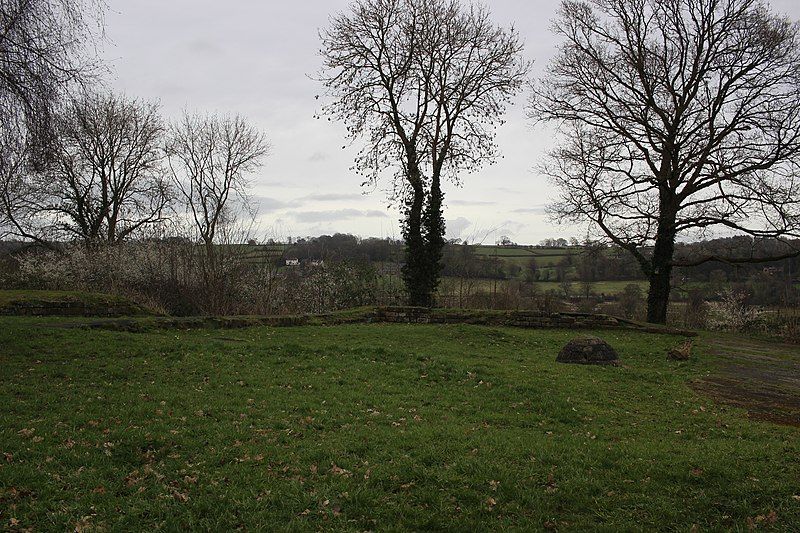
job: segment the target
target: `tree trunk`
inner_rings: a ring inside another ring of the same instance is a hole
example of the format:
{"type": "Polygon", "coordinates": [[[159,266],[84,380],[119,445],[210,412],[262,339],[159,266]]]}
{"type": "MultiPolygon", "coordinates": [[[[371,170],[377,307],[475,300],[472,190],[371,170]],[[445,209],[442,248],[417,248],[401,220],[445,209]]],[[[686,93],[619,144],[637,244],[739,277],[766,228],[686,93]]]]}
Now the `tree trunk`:
{"type": "Polygon", "coordinates": [[[674,217],[666,221],[662,216],[654,248],[649,275],[649,288],[647,312],[647,321],[656,324],[666,324],[669,298],[671,287],[672,262],[676,235],[673,229],[674,223],[674,217]]]}
{"type": "Polygon", "coordinates": [[[445,242],[445,223],[442,213],[443,196],[439,175],[433,175],[431,182],[431,190],[423,217],[424,235],[426,250],[426,266],[428,298],[431,306],[433,302],[433,296],[436,292],[440,283],[441,263],[445,242]]]}
{"type": "Polygon", "coordinates": [[[422,216],[425,194],[421,179],[413,179],[411,186],[411,197],[407,200],[405,218],[403,222],[403,234],[405,242],[405,262],[402,273],[409,299],[409,304],[415,306],[430,306],[430,293],[428,289],[427,274],[427,265],[425,243],[422,232],[422,216]]]}

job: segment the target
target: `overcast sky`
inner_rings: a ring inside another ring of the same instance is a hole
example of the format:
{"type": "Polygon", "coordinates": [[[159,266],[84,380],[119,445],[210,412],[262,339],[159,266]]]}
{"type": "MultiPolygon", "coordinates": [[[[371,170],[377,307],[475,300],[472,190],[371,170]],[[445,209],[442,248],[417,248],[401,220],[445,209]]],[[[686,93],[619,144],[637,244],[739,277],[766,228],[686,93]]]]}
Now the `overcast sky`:
{"type": "MultiPolygon", "coordinates": [[[[111,85],[127,95],[159,100],[166,118],[176,117],[183,110],[240,113],[267,134],[273,149],[263,169],[254,177],[255,193],[260,201],[260,222],[266,234],[279,238],[346,232],[362,236],[399,236],[398,212],[388,207],[385,183],[365,191],[356,175],[349,170],[358,147],[347,145],[343,125],[313,119],[320,103],[314,97],[323,90],[312,78],[320,67],[318,30],[326,26],[330,15],[348,8],[349,0],[111,0],[106,22],[107,42],[105,54],[113,70],[111,85]]],[[[550,236],[581,236],[582,229],[553,225],[543,213],[543,206],[553,198],[553,189],[533,169],[552,141],[546,129],[531,127],[524,114],[524,94],[508,112],[507,122],[498,135],[502,157],[497,164],[472,175],[463,175],[462,186],[446,185],[448,236],[491,243],[502,233],[521,243],[535,243],[550,236]]],[[[488,0],[497,24],[515,26],[526,41],[526,57],[535,61],[534,75],[538,75],[554,53],[556,41],[548,29],[559,2],[555,0],[488,0]]],[[[773,9],[800,20],[800,0],[773,0],[773,9]]]]}

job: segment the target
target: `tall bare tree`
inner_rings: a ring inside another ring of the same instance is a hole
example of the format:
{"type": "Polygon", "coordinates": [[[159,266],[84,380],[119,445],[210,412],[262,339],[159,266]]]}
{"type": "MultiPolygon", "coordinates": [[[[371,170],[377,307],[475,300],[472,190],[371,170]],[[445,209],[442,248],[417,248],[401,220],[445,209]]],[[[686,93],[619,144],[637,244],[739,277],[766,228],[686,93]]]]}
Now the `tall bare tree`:
{"type": "Polygon", "coordinates": [[[195,242],[199,242],[200,248],[193,255],[193,267],[199,274],[203,284],[203,303],[200,307],[206,312],[220,313],[230,311],[232,291],[232,279],[242,275],[242,268],[245,264],[244,249],[235,245],[245,243],[249,237],[249,230],[256,213],[250,194],[252,174],[260,168],[269,152],[266,136],[239,116],[193,115],[185,113],[182,118],[171,126],[166,146],[172,178],[178,192],[178,200],[183,205],[195,242]]]}
{"type": "MultiPolygon", "coordinates": [[[[800,153],[800,49],[797,24],[774,14],[760,0],[564,0],[553,28],[563,41],[544,78],[535,85],[529,113],[536,121],[552,121],[560,126],[562,141],[542,167],[560,189],[561,199],[551,206],[551,213],[560,220],[589,221],[595,230],[633,255],[649,279],[648,322],[666,322],[672,267],[683,264],[674,257],[676,238],[718,228],[755,237],[788,238],[798,232],[800,191],[797,171],[800,153]]],[[[754,258],[699,257],[692,264],[716,259],[750,260],[754,258]]]]}
{"type": "Polygon", "coordinates": [[[47,205],[42,208],[53,224],[57,235],[74,238],[90,243],[118,243],[164,221],[171,198],[169,183],[163,163],[163,144],[164,129],[157,104],[128,98],[110,93],[87,93],[81,97],[74,99],[57,119],[55,161],[51,169],[47,171],[47,205]]]}
{"type": "Polygon", "coordinates": [[[32,223],[40,203],[39,174],[46,164],[53,148],[55,115],[64,96],[71,87],[83,85],[92,80],[101,71],[92,46],[96,42],[102,27],[102,16],[105,6],[103,0],[0,0],[0,231],[24,238],[45,241],[48,237],[41,233],[42,226],[32,223]]]}
{"type": "Polygon", "coordinates": [[[0,125],[4,126],[5,119],[24,115],[29,135],[37,148],[43,148],[52,134],[51,125],[55,104],[71,84],[84,82],[98,72],[98,63],[91,47],[96,42],[105,5],[101,0],[0,0],[0,118],[0,125]]]}
{"type": "Polygon", "coordinates": [[[494,160],[497,151],[495,133],[508,102],[524,85],[530,65],[521,56],[523,46],[516,30],[495,27],[486,8],[453,0],[356,0],[348,12],[333,17],[329,28],[322,33],[323,82],[331,99],[323,113],[345,123],[351,139],[366,141],[356,161],[356,170],[370,182],[375,182],[386,169],[395,169],[396,198],[402,201],[406,250],[404,277],[411,304],[432,305],[432,296],[438,284],[444,235],[442,179],[457,180],[461,171],[471,172],[494,160]]]}
{"type": "Polygon", "coordinates": [[[171,126],[167,142],[168,161],[174,183],[178,191],[179,200],[183,203],[200,240],[206,248],[209,255],[213,254],[214,244],[219,232],[243,213],[253,214],[253,206],[249,194],[251,174],[262,166],[263,160],[269,153],[269,145],[265,135],[249,124],[241,116],[204,116],[184,114],[180,121],[171,126]]]}

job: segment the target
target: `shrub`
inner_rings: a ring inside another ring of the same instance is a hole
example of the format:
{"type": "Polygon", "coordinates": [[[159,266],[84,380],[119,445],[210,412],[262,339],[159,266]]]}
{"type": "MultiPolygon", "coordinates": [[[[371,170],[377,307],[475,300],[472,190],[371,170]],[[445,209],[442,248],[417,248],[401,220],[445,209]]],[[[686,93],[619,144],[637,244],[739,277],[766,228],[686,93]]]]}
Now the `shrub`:
{"type": "Polygon", "coordinates": [[[683,320],[686,327],[697,329],[702,329],[708,326],[708,305],[703,291],[699,289],[692,289],[688,292],[686,304],[683,316],[683,320]]]}
{"type": "Polygon", "coordinates": [[[719,300],[708,304],[709,312],[708,323],[709,329],[739,331],[760,327],[763,323],[763,309],[747,304],[747,294],[729,288],[722,291],[719,295],[719,300]]]}
{"type": "Polygon", "coordinates": [[[619,316],[629,319],[637,319],[641,318],[645,305],[644,293],[639,285],[631,283],[625,286],[622,292],[618,295],[616,305],[612,307],[612,313],[619,316]]]}

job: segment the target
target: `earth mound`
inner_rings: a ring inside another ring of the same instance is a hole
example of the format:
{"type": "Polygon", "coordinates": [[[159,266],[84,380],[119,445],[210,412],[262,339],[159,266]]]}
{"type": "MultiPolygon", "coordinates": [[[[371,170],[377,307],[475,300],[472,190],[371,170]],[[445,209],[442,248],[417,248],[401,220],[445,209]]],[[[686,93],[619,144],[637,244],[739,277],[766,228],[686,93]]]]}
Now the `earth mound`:
{"type": "Polygon", "coordinates": [[[600,338],[591,336],[582,336],[571,340],[560,352],[557,358],[557,362],[572,364],[611,365],[615,365],[619,364],[619,358],[617,352],[607,342],[600,338]]]}

